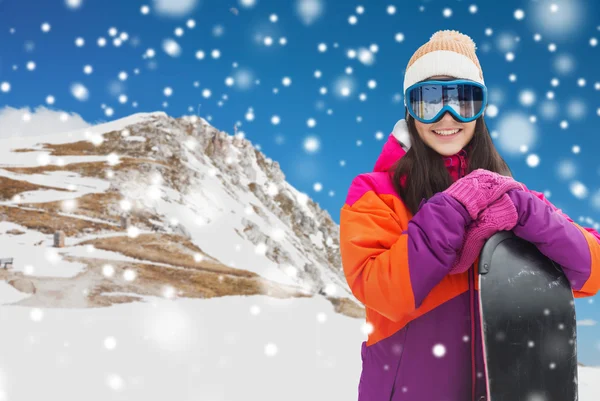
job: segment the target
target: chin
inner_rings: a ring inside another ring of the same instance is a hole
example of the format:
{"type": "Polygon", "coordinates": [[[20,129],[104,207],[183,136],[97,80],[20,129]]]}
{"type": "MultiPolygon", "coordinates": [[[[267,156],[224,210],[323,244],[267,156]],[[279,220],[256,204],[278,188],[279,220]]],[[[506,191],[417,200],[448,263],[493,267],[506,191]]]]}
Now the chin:
{"type": "Polygon", "coordinates": [[[464,147],[461,142],[458,144],[442,144],[444,145],[435,144],[431,146],[433,150],[434,150],[439,154],[443,156],[451,156],[459,152],[464,147]]]}

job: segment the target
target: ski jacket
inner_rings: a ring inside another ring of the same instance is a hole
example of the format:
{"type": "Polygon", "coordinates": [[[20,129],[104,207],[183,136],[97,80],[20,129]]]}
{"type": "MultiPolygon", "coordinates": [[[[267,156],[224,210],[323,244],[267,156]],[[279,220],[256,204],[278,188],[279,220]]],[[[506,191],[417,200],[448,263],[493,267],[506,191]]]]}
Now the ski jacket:
{"type": "MultiPolygon", "coordinates": [[[[443,193],[439,193],[422,203],[414,217],[393,189],[391,173],[385,171],[407,152],[400,141],[407,137],[406,124],[401,120],[389,136],[372,172],[358,175],[353,179],[340,215],[340,250],[344,272],[351,291],[365,307],[367,322],[371,330],[361,347],[362,371],[358,386],[358,401],[478,401],[486,399],[486,382],[484,371],[478,296],[477,260],[467,272],[454,275],[447,274],[461,246],[466,227],[472,219],[460,203],[443,193]]],[[[513,232],[536,245],[541,252],[561,265],[576,297],[594,296],[600,287],[600,235],[593,229],[581,227],[549,202],[541,193],[528,190],[509,192],[520,217],[513,232]]],[[[466,152],[462,150],[458,154],[445,158],[445,164],[454,180],[464,176],[467,165],[466,152]]]]}

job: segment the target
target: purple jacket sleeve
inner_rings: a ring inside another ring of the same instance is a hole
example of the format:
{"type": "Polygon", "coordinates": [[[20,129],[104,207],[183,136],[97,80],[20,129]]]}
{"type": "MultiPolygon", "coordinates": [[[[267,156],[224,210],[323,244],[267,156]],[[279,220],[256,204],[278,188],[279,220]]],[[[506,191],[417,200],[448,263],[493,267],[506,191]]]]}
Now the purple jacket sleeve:
{"type": "MultiPolygon", "coordinates": [[[[522,191],[512,190],[507,193],[515,205],[518,213],[518,223],[513,230],[514,234],[534,244],[546,256],[562,266],[566,276],[574,290],[580,290],[591,275],[592,260],[588,242],[580,229],[573,224],[573,220],[563,213],[540,195],[536,195],[534,191],[522,191]]],[[[598,233],[593,234],[598,239],[598,233]]]]}
{"type": "Polygon", "coordinates": [[[440,192],[431,197],[426,203],[421,202],[421,207],[408,223],[408,256],[411,280],[414,291],[415,307],[418,308],[429,293],[448,273],[461,248],[465,233],[466,227],[472,220],[464,206],[447,194],[440,192]]]}

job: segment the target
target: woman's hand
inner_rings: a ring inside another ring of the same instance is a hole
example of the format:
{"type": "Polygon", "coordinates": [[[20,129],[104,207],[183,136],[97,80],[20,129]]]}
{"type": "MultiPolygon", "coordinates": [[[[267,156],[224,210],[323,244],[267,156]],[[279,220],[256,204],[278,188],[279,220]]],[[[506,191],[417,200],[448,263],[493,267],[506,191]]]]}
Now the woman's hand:
{"type": "Polygon", "coordinates": [[[508,177],[483,169],[478,169],[465,176],[453,183],[445,192],[461,203],[467,209],[472,219],[477,219],[481,211],[498,199],[509,190],[514,189],[524,190],[523,185],[512,178],[508,177]]]}
{"type": "Polygon", "coordinates": [[[457,274],[468,270],[480,253],[486,241],[497,232],[505,230],[511,230],[516,226],[518,219],[518,214],[515,205],[506,192],[499,199],[483,210],[477,220],[470,224],[467,228],[463,242],[462,248],[453,264],[449,274],[457,274]]]}

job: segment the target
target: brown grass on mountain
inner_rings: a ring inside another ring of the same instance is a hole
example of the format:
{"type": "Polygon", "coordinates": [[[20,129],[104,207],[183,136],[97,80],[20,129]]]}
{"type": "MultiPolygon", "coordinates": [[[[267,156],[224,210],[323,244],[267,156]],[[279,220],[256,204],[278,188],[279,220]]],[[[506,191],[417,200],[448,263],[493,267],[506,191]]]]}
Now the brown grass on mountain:
{"type": "Polygon", "coordinates": [[[366,318],[366,313],[364,307],[349,299],[345,298],[327,297],[327,298],[333,305],[336,312],[350,317],[357,318],[366,318]]]}
{"type": "Polygon", "coordinates": [[[0,206],[0,213],[4,216],[5,220],[13,222],[28,228],[34,230],[47,234],[53,234],[57,231],[62,230],[66,236],[75,236],[83,233],[87,233],[107,231],[120,231],[121,229],[117,226],[84,220],[77,218],[59,215],[43,211],[23,209],[18,207],[0,206]]]}
{"type": "MultiPolygon", "coordinates": [[[[45,210],[50,213],[57,214],[62,212],[75,214],[105,221],[109,224],[115,224],[120,227],[113,227],[112,231],[126,230],[121,227],[121,216],[123,213],[119,202],[124,198],[121,194],[115,191],[108,191],[110,192],[94,193],[83,195],[75,199],[76,206],[74,210],[69,212],[63,208],[63,201],[57,201],[27,204],[22,202],[21,206],[45,210]]],[[[136,210],[127,213],[130,219],[130,224],[141,228],[139,229],[152,227],[151,219],[156,219],[156,216],[144,209],[136,210]]]]}
{"type": "MultiPolygon", "coordinates": [[[[255,275],[248,277],[236,274],[235,269],[224,270],[224,272],[213,271],[214,265],[205,261],[199,262],[195,269],[190,269],[173,266],[160,266],[142,262],[138,263],[88,258],[69,257],[65,260],[87,264],[88,268],[82,275],[94,277],[94,284],[89,286],[88,302],[96,306],[106,306],[117,303],[128,303],[136,300],[134,295],[164,297],[166,288],[171,287],[174,291],[172,295],[176,297],[195,298],[208,298],[228,296],[236,296],[267,295],[278,298],[299,297],[307,297],[311,296],[299,292],[294,288],[276,283],[271,283],[255,275]],[[102,269],[107,262],[115,268],[115,274],[110,277],[103,276],[102,269]],[[124,278],[125,269],[135,272],[135,278],[131,281],[124,278]]],[[[38,291],[43,290],[43,285],[36,283],[38,291]]]]}
{"type": "Polygon", "coordinates": [[[0,200],[11,200],[14,196],[23,192],[41,190],[47,190],[68,191],[64,189],[52,187],[30,183],[26,181],[16,180],[11,179],[6,177],[0,176],[0,200]]]}
{"type": "Polygon", "coordinates": [[[195,245],[181,236],[170,234],[141,234],[134,238],[127,236],[110,237],[85,240],[77,245],[86,245],[90,244],[99,249],[117,252],[136,259],[184,267],[217,273],[249,278],[259,277],[256,273],[241,269],[226,266],[218,262],[195,245]],[[204,259],[197,262],[193,256],[198,253],[204,259]]]}
{"type": "MultiPolygon", "coordinates": [[[[57,144],[44,143],[40,144],[42,150],[49,150],[51,156],[102,155],[108,155],[109,153],[116,152],[121,155],[126,155],[136,157],[143,156],[152,152],[152,145],[147,141],[125,141],[121,135],[121,131],[112,131],[102,135],[103,139],[102,143],[98,145],[89,140],[84,139],[76,142],[61,143],[57,144]]],[[[29,152],[33,150],[24,148],[12,150],[12,152],[29,152]]]]}
{"type": "Polygon", "coordinates": [[[6,231],[6,234],[13,235],[21,235],[25,234],[25,232],[17,229],[13,229],[6,231]]]}
{"type": "Polygon", "coordinates": [[[72,163],[61,166],[57,165],[50,165],[31,167],[5,167],[4,170],[19,174],[41,174],[56,171],[67,171],[77,173],[85,177],[106,178],[106,170],[116,171],[127,170],[138,167],[143,164],[151,164],[169,168],[167,164],[160,161],[149,159],[124,157],[126,158],[120,158],[119,163],[111,166],[107,161],[72,163]]]}
{"type": "MultiPolygon", "coordinates": [[[[156,169],[161,175],[165,182],[177,191],[184,192],[189,184],[189,176],[180,174],[183,168],[180,158],[172,156],[165,161],[156,160],[145,158],[119,157],[119,163],[111,166],[107,161],[87,162],[66,164],[62,166],[55,165],[51,165],[31,167],[6,167],[5,170],[19,174],[42,174],[57,171],[67,171],[77,173],[84,177],[92,177],[111,180],[106,177],[109,170],[117,174],[127,175],[131,172],[147,172],[151,169],[156,169]]],[[[83,153],[76,155],[86,155],[83,153]]],[[[72,148],[71,151],[76,152],[72,148]]],[[[121,156],[120,152],[116,152],[121,156]]]]}

